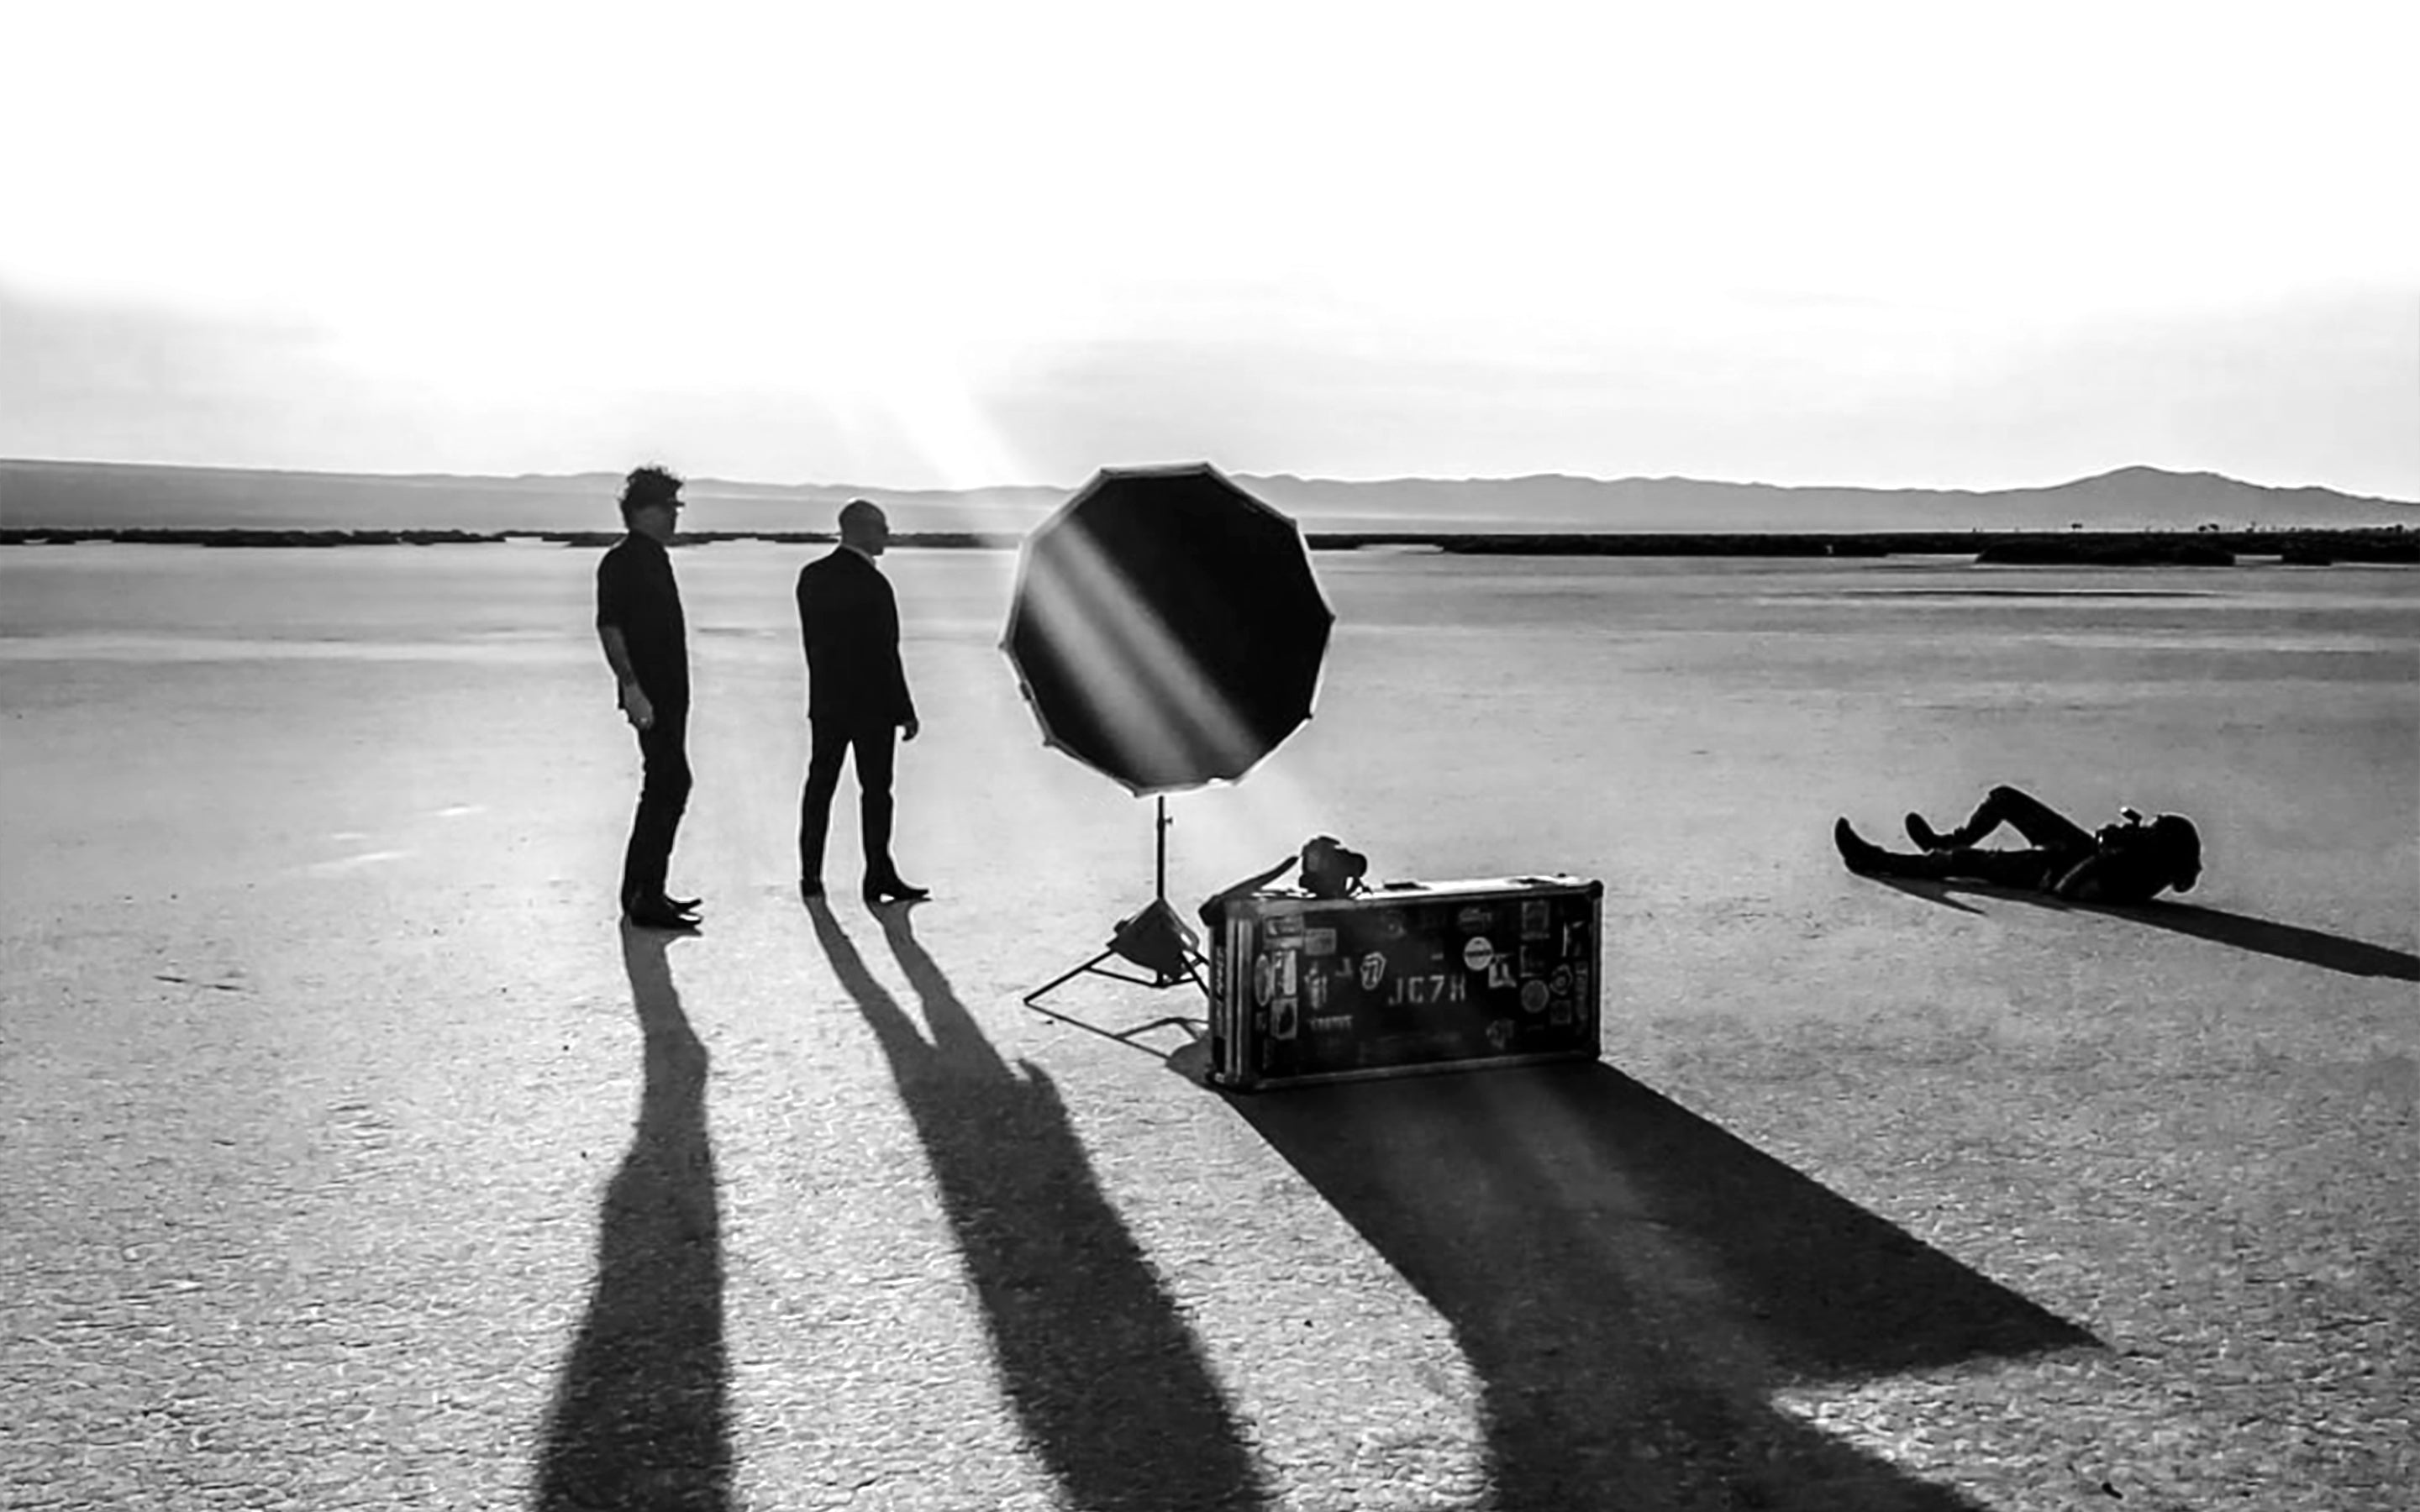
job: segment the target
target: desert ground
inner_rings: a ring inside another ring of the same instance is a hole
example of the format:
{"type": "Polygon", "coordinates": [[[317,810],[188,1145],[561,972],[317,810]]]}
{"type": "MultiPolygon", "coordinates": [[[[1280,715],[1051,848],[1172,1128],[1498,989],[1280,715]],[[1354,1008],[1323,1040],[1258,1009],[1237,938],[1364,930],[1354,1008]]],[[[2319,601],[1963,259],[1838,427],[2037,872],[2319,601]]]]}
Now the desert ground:
{"type": "Polygon", "coordinates": [[[1043,745],[998,647],[1015,557],[981,550],[893,553],[924,734],[901,754],[899,856],[935,901],[876,915],[854,901],[852,787],[835,817],[832,908],[810,915],[793,892],[802,684],[788,594],[800,548],[727,544],[680,553],[697,687],[693,796],[673,881],[707,901],[696,938],[625,933],[612,897],[638,764],[590,630],[592,552],[517,545],[301,551],[79,545],[0,553],[0,1502],[10,1507],[1137,1509],[2409,1507],[2420,1448],[2420,577],[2396,568],[1988,569],[1947,559],[1784,563],[1321,556],[1338,623],[1315,718],[1240,785],[1171,799],[1170,896],[1184,906],[1326,831],[1370,854],[1376,876],[1436,879],[1561,870],[1606,882],[1603,1062],[1226,1096],[1199,1083],[1200,995],[1083,980],[1052,1000],[1092,1029],[1031,1013],[1019,995],[1086,957],[1153,889],[1150,806],[1043,745]],[[2113,911],[1848,875],[1828,839],[1837,814],[1887,842],[1911,807],[1945,824],[2002,780],[2101,823],[2121,803],[2192,814],[2207,840],[2203,885],[2174,903],[2113,911]]]}

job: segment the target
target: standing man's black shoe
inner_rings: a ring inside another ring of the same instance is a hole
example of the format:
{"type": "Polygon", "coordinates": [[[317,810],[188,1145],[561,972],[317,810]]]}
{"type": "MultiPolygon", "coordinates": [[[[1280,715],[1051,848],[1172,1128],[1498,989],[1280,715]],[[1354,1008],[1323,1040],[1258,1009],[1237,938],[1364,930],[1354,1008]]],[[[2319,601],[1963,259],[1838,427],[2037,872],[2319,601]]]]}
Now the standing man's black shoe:
{"type": "Polygon", "coordinates": [[[890,903],[909,903],[924,901],[931,897],[930,889],[910,885],[896,879],[884,883],[869,883],[863,887],[861,896],[868,906],[877,906],[890,903]]]}
{"type": "Polygon", "coordinates": [[[691,916],[675,912],[659,903],[651,904],[635,905],[626,910],[624,919],[633,927],[659,931],[693,933],[699,929],[699,920],[691,916]]]}
{"type": "Polygon", "coordinates": [[[802,902],[814,902],[825,898],[825,887],[819,878],[802,878],[798,885],[799,894],[802,902]]]}
{"type": "Polygon", "coordinates": [[[694,918],[701,912],[702,899],[678,899],[659,894],[652,899],[637,899],[626,897],[622,900],[624,914],[642,913],[667,913],[694,918]]]}

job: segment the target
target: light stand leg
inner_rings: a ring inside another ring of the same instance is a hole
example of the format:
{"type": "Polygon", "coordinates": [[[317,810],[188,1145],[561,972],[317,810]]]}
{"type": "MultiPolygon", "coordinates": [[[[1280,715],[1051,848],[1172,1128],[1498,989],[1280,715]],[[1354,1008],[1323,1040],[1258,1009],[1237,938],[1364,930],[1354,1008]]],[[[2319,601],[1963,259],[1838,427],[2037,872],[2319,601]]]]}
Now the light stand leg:
{"type": "MultiPolygon", "coordinates": [[[[1114,949],[1105,949],[1088,961],[1073,968],[1024,995],[1022,1001],[1030,1008],[1038,1008],[1038,999],[1051,991],[1078,976],[1090,972],[1107,976],[1114,976],[1118,974],[1099,970],[1099,964],[1115,954],[1114,949]]],[[[1118,980],[1133,980],[1122,977],[1118,980]]]]}
{"type": "Polygon", "coordinates": [[[1155,832],[1155,895],[1152,902],[1133,916],[1120,921],[1107,949],[1023,996],[1027,1007],[1066,1022],[1079,1023],[1040,1007],[1038,999],[1075,978],[1089,973],[1158,990],[1189,982],[1208,995],[1208,988],[1201,972],[1207,959],[1199,949],[1195,933],[1166,900],[1167,816],[1165,795],[1156,795],[1155,832]],[[1114,956],[1147,969],[1152,975],[1140,977],[1105,968],[1102,964],[1114,956]]]}

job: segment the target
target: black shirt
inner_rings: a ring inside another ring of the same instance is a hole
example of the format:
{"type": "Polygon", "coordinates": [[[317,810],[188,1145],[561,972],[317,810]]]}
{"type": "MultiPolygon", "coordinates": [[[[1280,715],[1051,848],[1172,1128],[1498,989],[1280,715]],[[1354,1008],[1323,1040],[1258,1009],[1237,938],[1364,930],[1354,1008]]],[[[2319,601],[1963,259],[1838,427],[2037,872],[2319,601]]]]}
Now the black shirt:
{"type": "Polygon", "coordinates": [[[2077,901],[2132,904],[2148,902],[2173,882],[2174,861],[2144,827],[2111,825],[2099,831],[2096,849],[2065,863],[2065,868],[2055,872],[2049,886],[2058,896],[2077,901]]]}
{"type": "Polygon", "coordinates": [[[666,546],[635,531],[603,554],[597,570],[597,625],[619,627],[640,687],[652,702],[687,705],[690,690],[683,609],[666,546]]]}

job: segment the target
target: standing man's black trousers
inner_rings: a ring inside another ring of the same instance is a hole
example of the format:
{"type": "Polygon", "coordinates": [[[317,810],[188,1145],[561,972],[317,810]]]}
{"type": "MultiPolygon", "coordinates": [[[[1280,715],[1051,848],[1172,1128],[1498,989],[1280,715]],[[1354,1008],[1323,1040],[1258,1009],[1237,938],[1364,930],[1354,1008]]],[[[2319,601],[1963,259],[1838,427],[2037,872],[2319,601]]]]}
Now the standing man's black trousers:
{"type": "Polygon", "coordinates": [[[670,856],[692,785],[692,775],[686,753],[687,703],[657,702],[653,726],[637,733],[643,760],[643,784],[626,852],[621,883],[621,901],[626,910],[653,904],[665,897],[670,856]]]}
{"type": "Polygon", "coordinates": [[[810,717],[810,758],[801,803],[799,833],[800,882],[820,882],[831,809],[844,762],[853,748],[861,799],[860,809],[866,887],[898,881],[890,849],[894,807],[892,791],[894,765],[896,724],[887,721],[861,721],[810,717]]]}

